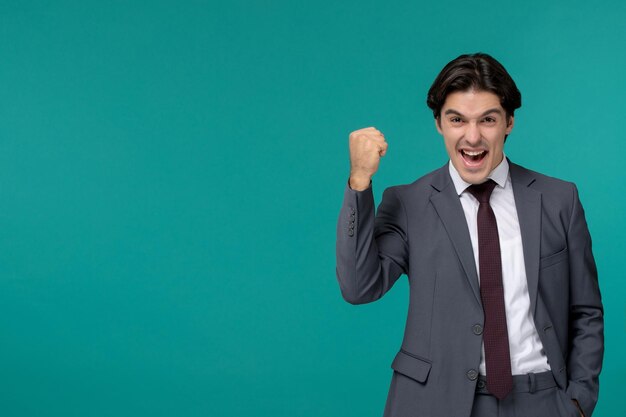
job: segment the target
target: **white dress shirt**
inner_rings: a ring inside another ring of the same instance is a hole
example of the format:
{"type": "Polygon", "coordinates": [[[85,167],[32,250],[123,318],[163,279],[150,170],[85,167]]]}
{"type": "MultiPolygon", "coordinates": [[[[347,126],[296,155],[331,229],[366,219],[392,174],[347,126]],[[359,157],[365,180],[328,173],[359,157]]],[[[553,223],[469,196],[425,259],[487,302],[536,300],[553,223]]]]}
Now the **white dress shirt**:
{"type": "MultiPolygon", "coordinates": [[[[502,261],[502,273],[507,327],[508,331],[512,374],[516,375],[546,371],[550,368],[530,310],[530,304],[520,228],[509,171],[509,165],[505,156],[502,161],[488,176],[497,183],[490,199],[490,204],[496,217],[502,261]]],[[[468,225],[477,271],[480,278],[478,248],[477,214],[479,205],[478,200],[466,190],[471,184],[465,182],[450,161],[449,169],[456,191],[459,196],[468,225]]],[[[483,346],[479,371],[482,375],[486,375],[483,346]]]]}

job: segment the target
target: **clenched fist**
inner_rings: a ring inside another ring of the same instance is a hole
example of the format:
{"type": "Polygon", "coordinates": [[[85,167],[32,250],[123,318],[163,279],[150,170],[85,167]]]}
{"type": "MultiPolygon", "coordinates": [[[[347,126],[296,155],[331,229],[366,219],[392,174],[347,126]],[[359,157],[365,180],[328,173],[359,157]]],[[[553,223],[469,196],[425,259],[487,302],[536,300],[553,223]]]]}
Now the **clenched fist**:
{"type": "Polygon", "coordinates": [[[350,158],[351,166],[349,183],[351,188],[358,191],[364,190],[368,188],[372,177],[377,171],[379,166],[380,158],[386,154],[388,145],[382,133],[374,127],[369,127],[354,131],[350,134],[349,138],[350,158]]]}

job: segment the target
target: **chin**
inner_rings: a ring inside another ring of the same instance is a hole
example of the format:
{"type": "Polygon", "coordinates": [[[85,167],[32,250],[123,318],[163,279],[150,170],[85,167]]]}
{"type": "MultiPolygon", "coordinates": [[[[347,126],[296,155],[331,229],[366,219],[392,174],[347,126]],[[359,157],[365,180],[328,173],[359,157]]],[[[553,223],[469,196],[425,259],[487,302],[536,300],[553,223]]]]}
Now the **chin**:
{"type": "Polygon", "coordinates": [[[472,184],[479,184],[485,182],[490,172],[489,170],[479,169],[481,170],[470,170],[464,166],[461,160],[461,167],[455,166],[456,169],[462,179],[466,182],[472,184]]]}
{"type": "Polygon", "coordinates": [[[471,184],[480,184],[486,181],[489,174],[489,172],[468,172],[464,170],[465,171],[459,171],[459,174],[463,180],[464,181],[471,184]]]}

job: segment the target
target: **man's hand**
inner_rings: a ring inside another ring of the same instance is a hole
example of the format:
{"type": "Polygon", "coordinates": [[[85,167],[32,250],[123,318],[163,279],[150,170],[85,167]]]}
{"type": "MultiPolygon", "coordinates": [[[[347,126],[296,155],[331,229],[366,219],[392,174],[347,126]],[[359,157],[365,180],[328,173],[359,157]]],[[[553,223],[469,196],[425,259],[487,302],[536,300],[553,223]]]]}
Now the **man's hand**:
{"type": "Polygon", "coordinates": [[[369,128],[360,129],[352,132],[349,137],[350,158],[351,166],[349,184],[351,188],[357,191],[361,191],[368,188],[372,177],[377,171],[379,166],[380,158],[386,154],[388,145],[382,133],[374,127],[367,127],[369,128]]]}

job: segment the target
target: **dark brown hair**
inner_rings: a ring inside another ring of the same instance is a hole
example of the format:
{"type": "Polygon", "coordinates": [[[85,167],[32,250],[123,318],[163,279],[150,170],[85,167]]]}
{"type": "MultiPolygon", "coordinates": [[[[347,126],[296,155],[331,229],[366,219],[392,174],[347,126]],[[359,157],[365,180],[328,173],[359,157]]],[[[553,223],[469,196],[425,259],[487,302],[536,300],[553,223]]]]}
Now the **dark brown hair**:
{"type": "Polygon", "coordinates": [[[492,92],[500,98],[500,102],[508,117],[513,116],[515,109],[521,107],[521,95],[513,80],[506,70],[496,59],[485,53],[463,54],[447,64],[438,75],[428,92],[427,101],[428,107],[432,109],[434,117],[438,119],[448,94],[458,91],[474,90],[492,92]]]}

